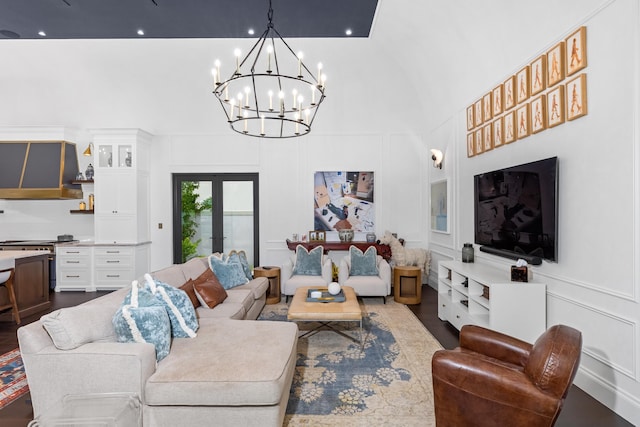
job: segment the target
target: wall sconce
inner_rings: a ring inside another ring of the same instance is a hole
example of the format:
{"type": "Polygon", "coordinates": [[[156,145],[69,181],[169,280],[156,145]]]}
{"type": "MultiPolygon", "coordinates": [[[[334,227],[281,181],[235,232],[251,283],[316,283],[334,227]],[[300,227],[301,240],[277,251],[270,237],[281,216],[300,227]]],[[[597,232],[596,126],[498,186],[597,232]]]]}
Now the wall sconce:
{"type": "Polygon", "coordinates": [[[444,156],[442,151],[437,149],[431,149],[432,159],[434,161],[433,166],[436,168],[442,169],[442,165],[443,159],[444,156]]]}
{"type": "Polygon", "coordinates": [[[92,148],[93,144],[91,143],[90,143],[87,148],[83,153],[84,156],[91,156],[92,154],[92,148]]]}

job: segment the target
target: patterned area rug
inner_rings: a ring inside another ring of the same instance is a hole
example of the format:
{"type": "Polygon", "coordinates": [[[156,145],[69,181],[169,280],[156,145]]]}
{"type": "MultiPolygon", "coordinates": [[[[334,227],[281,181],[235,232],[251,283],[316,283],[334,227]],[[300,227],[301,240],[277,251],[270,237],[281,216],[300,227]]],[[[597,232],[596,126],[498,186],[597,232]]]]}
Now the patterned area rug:
{"type": "Polygon", "coordinates": [[[0,356],[0,409],[6,406],[29,391],[25,372],[19,350],[17,348],[0,356]]]}
{"type": "MultiPolygon", "coordinates": [[[[380,425],[391,426],[435,426],[431,372],[431,358],[433,353],[442,347],[405,305],[396,303],[390,297],[385,305],[379,298],[366,298],[359,303],[363,311],[364,345],[361,345],[359,324],[355,322],[330,324],[347,336],[324,327],[306,337],[300,338],[298,344],[298,358],[284,425],[291,426],[334,426],[339,425],[362,426],[380,425]]],[[[286,321],[287,305],[282,302],[265,308],[259,319],[286,321]]],[[[300,334],[318,327],[318,323],[299,323],[300,334]]]]}

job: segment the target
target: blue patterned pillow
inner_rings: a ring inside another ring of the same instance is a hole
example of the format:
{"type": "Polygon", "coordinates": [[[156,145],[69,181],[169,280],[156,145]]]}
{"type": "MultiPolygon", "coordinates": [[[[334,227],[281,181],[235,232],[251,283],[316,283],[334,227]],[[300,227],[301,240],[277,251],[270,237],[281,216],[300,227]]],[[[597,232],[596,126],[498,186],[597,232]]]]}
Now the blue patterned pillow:
{"type": "Polygon", "coordinates": [[[219,257],[213,254],[209,258],[209,263],[210,267],[222,285],[225,290],[248,283],[249,281],[245,275],[244,271],[240,262],[239,257],[235,256],[233,258],[223,255],[219,257]]]}
{"type": "Polygon", "coordinates": [[[249,281],[253,279],[253,276],[248,261],[245,251],[238,251],[237,253],[245,275],[249,281]]]}
{"type": "Polygon", "coordinates": [[[349,252],[351,261],[350,276],[376,276],[380,274],[377,266],[377,252],[375,246],[370,246],[364,253],[358,248],[354,246],[350,246],[349,252]]]}
{"type": "Polygon", "coordinates": [[[171,332],[170,321],[166,311],[153,294],[147,290],[138,288],[138,282],[134,280],[130,293],[125,297],[125,301],[114,315],[112,321],[118,342],[152,343],[156,350],[156,360],[159,362],[169,354],[171,339],[171,332]]]}
{"type": "Polygon", "coordinates": [[[171,326],[172,336],[184,338],[188,337],[192,338],[196,337],[196,332],[199,326],[194,307],[186,292],[182,290],[152,278],[149,274],[145,274],[146,286],[160,303],[166,310],[170,320],[171,326]]]}
{"type": "Polygon", "coordinates": [[[296,249],[296,260],[292,275],[299,275],[322,276],[322,258],[324,251],[323,246],[317,246],[309,252],[303,245],[298,245],[296,249]]]}

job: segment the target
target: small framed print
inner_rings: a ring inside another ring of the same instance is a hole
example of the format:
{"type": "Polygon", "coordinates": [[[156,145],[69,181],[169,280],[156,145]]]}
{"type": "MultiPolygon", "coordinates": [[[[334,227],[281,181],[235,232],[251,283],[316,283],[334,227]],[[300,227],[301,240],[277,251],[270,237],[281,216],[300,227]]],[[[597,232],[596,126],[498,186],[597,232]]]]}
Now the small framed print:
{"type": "Polygon", "coordinates": [[[309,240],[312,242],[323,242],[326,240],[326,236],[325,231],[319,230],[309,231],[309,240]]]}
{"type": "Polygon", "coordinates": [[[483,151],[483,131],[481,127],[474,132],[474,139],[475,149],[474,151],[476,155],[482,153],[483,151]]]}
{"type": "Polygon", "coordinates": [[[493,116],[492,94],[492,92],[489,92],[483,96],[483,122],[485,123],[489,121],[493,116]]]}
{"type": "Polygon", "coordinates": [[[487,123],[483,128],[483,142],[484,150],[482,151],[489,151],[493,149],[494,148],[493,141],[493,132],[492,123],[487,123]]]}
{"type": "Polygon", "coordinates": [[[467,109],[467,130],[471,130],[475,127],[474,118],[474,106],[469,106],[467,109]]]}
{"type": "Polygon", "coordinates": [[[545,95],[541,95],[531,101],[531,128],[533,134],[538,133],[546,128],[546,106],[545,95]]]}
{"type": "Polygon", "coordinates": [[[501,84],[493,89],[492,92],[493,114],[494,117],[496,117],[503,112],[503,85],[501,84]]]}
{"type": "Polygon", "coordinates": [[[564,68],[565,64],[565,52],[564,43],[562,40],[547,52],[547,80],[548,88],[563,80],[565,76],[564,68]]]}
{"type": "Polygon", "coordinates": [[[504,108],[504,112],[514,107],[516,103],[515,98],[516,76],[510,76],[503,84],[503,92],[504,98],[503,102],[504,108]]]}
{"type": "Polygon", "coordinates": [[[516,133],[517,139],[521,139],[526,137],[530,135],[530,119],[529,115],[530,113],[529,108],[529,104],[525,103],[516,110],[516,121],[517,129],[516,133]]]}
{"type": "Polygon", "coordinates": [[[566,120],[573,120],[587,114],[587,99],[586,74],[583,73],[566,83],[566,101],[567,105],[566,110],[566,120]]]}
{"type": "Polygon", "coordinates": [[[522,103],[529,98],[530,92],[530,85],[529,66],[526,66],[516,74],[516,100],[518,104],[522,103]]]}
{"type": "Polygon", "coordinates": [[[499,117],[493,121],[493,143],[495,148],[502,146],[504,143],[503,135],[504,133],[503,121],[503,117],[499,117]]]}
{"type": "Polygon", "coordinates": [[[545,89],[546,85],[546,55],[542,55],[530,64],[531,78],[531,96],[535,95],[539,93],[545,89]]]}
{"type": "Polygon", "coordinates": [[[560,85],[548,92],[546,97],[548,117],[547,123],[549,128],[562,124],[565,120],[565,107],[564,86],[560,85]]]}
{"type": "Polygon", "coordinates": [[[479,126],[483,123],[483,121],[482,100],[480,99],[474,103],[474,120],[475,126],[479,126]]]}
{"type": "Polygon", "coordinates": [[[467,134],[467,156],[472,158],[475,154],[474,148],[474,134],[475,133],[471,132],[467,134]]]}
{"type": "Polygon", "coordinates": [[[515,125],[516,121],[515,116],[515,111],[511,111],[503,116],[504,128],[504,143],[507,144],[512,142],[516,140],[516,129],[515,125]]]}
{"type": "Polygon", "coordinates": [[[582,26],[568,37],[565,41],[565,47],[566,69],[567,77],[586,67],[587,66],[586,43],[586,27],[582,26]]]}

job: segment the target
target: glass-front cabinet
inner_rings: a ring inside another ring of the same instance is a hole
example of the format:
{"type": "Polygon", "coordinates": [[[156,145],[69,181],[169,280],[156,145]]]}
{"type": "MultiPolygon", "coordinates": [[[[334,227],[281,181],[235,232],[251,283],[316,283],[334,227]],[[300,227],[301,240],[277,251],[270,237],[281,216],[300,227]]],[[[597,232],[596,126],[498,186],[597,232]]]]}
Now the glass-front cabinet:
{"type": "Polygon", "coordinates": [[[101,168],[129,168],[134,167],[133,160],[134,162],[134,145],[130,144],[102,143],[97,145],[97,166],[101,168]]]}
{"type": "Polygon", "coordinates": [[[92,131],[96,156],[94,225],[95,229],[95,242],[101,244],[134,244],[148,241],[150,233],[149,226],[149,150],[151,135],[139,129],[98,129],[92,131]]]}

